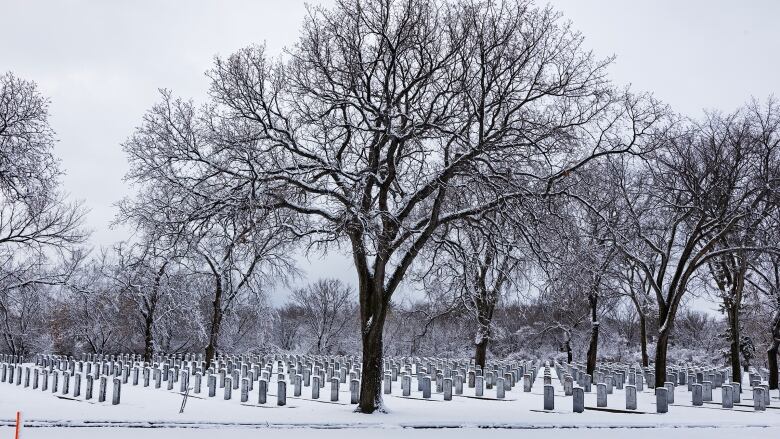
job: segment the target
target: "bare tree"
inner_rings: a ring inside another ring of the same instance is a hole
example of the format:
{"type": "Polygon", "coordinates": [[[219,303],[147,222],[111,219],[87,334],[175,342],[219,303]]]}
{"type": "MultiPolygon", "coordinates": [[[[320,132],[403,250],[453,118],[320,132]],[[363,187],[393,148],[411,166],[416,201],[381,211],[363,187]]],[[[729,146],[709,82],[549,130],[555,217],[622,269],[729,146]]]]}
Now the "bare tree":
{"type": "Polygon", "coordinates": [[[441,318],[452,314],[453,308],[458,307],[475,327],[473,339],[475,363],[485,368],[488,346],[494,333],[493,316],[508,288],[518,283],[523,265],[530,258],[523,254],[527,247],[527,239],[523,236],[521,210],[515,207],[510,213],[487,212],[476,219],[457,222],[441,228],[433,238],[434,245],[426,256],[428,262],[422,266],[426,292],[442,291],[439,297],[428,299],[440,304],[450,301],[452,305],[439,311],[435,318],[441,318]],[[451,300],[441,296],[451,296],[451,300]]]}
{"type": "Polygon", "coordinates": [[[113,280],[117,288],[117,294],[133,303],[133,310],[143,334],[143,349],[144,361],[150,362],[155,352],[155,328],[159,321],[170,318],[170,313],[177,305],[180,294],[176,294],[178,287],[184,284],[181,278],[181,270],[176,273],[178,255],[175,248],[163,238],[153,235],[146,235],[136,244],[121,243],[115,248],[116,262],[106,267],[107,271],[104,275],[113,280]]]}
{"type": "Polygon", "coordinates": [[[556,183],[596,157],[630,150],[657,118],[655,105],[614,91],[604,76],[609,60],[599,61],[581,48],[582,37],[562,22],[553,10],[536,8],[525,2],[494,2],[448,5],[431,0],[384,1],[359,4],[339,0],[333,9],[311,8],[298,43],[279,63],[267,59],[262,48],[252,46],[218,62],[211,74],[214,111],[253,141],[252,148],[234,148],[236,163],[249,163],[245,166],[226,166],[211,162],[205,153],[181,158],[223,175],[237,176],[255,191],[273,197],[277,208],[295,212],[308,220],[294,232],[322,244],[348,242],[357,272],[363,343],[363,373],[358,411],[369,413],[382,409],[381,372],[383,328],[392,296],[436,230],[449,223],[488,212],[515,198],[553,195],[556,183]],[[464,209],[452,209],[450,201],[470,192],[469,180],[483,182],[479,203],[464,209]]]}
{"type": "Polygon", "coordinates": [[[54,135],[48,120],[48,100],[40,94],[35,83],[21,79],[10,73],[0,74],[0,259],[2,263],[0,270],[0,315],[2,319],[4,340],[9,351],[23,355],[28,352],[31,332],[42,333],[41,328],[36,326],[36,312],[45,311],[51,286],[62,283],[69,275],[68,254],[87,236],[81,228],[84,212],[77,203],[69,203],[59,187],[61,172],[58,162],[53,153],[54,135]]]}
{"type": "MultiPolygon", "coordinates": [[[[771,312],[771,319],[769,323],[770,342],[767,351],[767,360],[769,372],[769,385],[771,389],[778,389],[778,352],[780,348],[780,253],[763,252],[758,259],[750,264],[750,271],[745,277],[746,283],[761,293],[765,299],[765,303],[771,312]]],[[[763,240],[776,243],[780,241],[780,212],[776,211],[771,222],[763,234],[763,240]]]]}
{"type": "Polygon", "coordinates": [[[290,299],[303,311],[303,323],[308,332],[308,336],[313,338],[314,342],[310,350],[317,354],[324,353],[332,353],[338,347],[339,339],[352,322],[356,320],[356,308],[353,289],[336,279],[321,279],[303,288],[294,290],[290,299]]]}
{"type": "Polygon", "coordinates": [[[649,367],[648,342],[648,318],[654,310],[653,295],[649,282],[633,261],[623,259],[620,260],[616,269],[616,274],[620,279],[617,285],[619,293],[628,299],[632,305],[637,315],[637,324],[639,328],[639,336],[641,359],[642,367],[649,367]]]}
{"type": "Polygon", "coordinates": [[[758,220],[763,221],[772,210],[764,208],[767,201],[778,189],[778,144],[763,141],[776,135],[757,122],[757,115],[775,114],[776,110],[770,105],[769,109],[758,113],[742,110],[730,115],[710,114],[704,122],[687,124],[664,136],[659,149],[650,154],[642,165],[635,163],[619,186],[632,226],[631,236],[620,236],[616,240],[622,253],[642,271],[652,290],[658,307],[659,327],[655,358],[655,377],[657,386],[662,386],[666,378],[667,352],[676,314],[694,276],[700,268],[719,257],[753,251],[770,251],[768,246],[733,243],[723,246],[724,240],[737,229],[744,220],[760,211],[758,220]]]}
{"type": "Polygon", "coordinates": [[[289,229],[295,221],[266,207],[268,200],[249,182],[240,179],[241,171],[254,165],[242,150],[252,146],[230,127],[218,125],[205,114],[200,119],[191,103],[173,100],[167,92],[162,92],[163,102],[153,107],[145,116],[144,122],[123,145],[132,166],[127,178],[140,187],[137,196],[122,202],[120,221],[134,223],[170,241],[193,274],[207,278],[212,290],[210,317],[207,330],[206,361],[210,362],[218,352],[223,320],[239,302],[247,300],[261,301],[265,288],[296,275],[287,247],[289,242],[289,229]]]}
{"type": "Polygon", "coordinates": [[[11,73],[0,75],[0,251],[39,251],[47,246],[63,248],[81,243],[86,235],[81,229],[84,212],[77,203],[66,203],[64,194],[59,190],[59,178],[61,174],[57,159],[53,156],[54,135],[48,121],[48,100],[40,95],[35,83],[18,78],[11,73]]]}

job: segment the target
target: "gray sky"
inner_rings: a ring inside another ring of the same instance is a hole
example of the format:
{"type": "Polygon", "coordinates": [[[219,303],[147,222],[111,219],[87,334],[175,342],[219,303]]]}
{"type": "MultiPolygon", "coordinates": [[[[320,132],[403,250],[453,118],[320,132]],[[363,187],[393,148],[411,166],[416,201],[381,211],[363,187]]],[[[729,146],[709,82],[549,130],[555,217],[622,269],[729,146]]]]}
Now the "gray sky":
{"type": "MultiPolygon", "coordinates": [[[[55,149],[67,173],[63,180],[66,190],[90,209],[88,220],[94,246],[107,246],[126,236],[126,231],[108,227],[115,213],[114,203],[130,192],[123,179],[127,166],[120,144],[139,122],[144,112],[157,100],[157,88],[167,88],[181,96],[202,100],[208,85],[204,73],[216,54],[226,55],[246,45],[265,42],[270,53],[279,53],[282,47],[294,43],[305,11],[303,0],[272,0],[172,1],[0,0],[0,72],[11,70],[21,77],[37,81],[43,94],[51,97],[51,121],[60,141],[55,149]]],[[[753,96],[762,99],[773,93],[780,96],[780,25],[780,1],[647,0],[643,1],[609,0],[554,0],[550,2],[586,36],[586,46],[600,56],[618,55],[611,70],[613,79],[638,91],[650,91],[677,111],[698,116],[703,109],[717,108],[730,111],[753,96]]],[[[300,264],[310,277],[335,276],[351,282],[355,275],[346,257],[332,257],[322,260],[315,258],[300,264]]],[[[310,4],[325,3],[329,0],[309,0],[310,4]]]]}

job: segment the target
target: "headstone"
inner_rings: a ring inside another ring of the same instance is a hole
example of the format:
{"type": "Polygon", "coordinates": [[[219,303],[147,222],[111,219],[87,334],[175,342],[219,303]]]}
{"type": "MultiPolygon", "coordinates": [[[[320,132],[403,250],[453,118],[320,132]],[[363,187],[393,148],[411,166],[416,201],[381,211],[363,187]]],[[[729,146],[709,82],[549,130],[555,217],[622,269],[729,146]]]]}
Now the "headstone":
{"type": "Polygon", "coordinates": [[[386,394],[391,394],[392,392],[392,378],[391,374],[387,373],[385,375],[384,373],[383,393],[386,394]]]}
{"type": "Polygon", "coordinates": [[[702,384],[702,389],[703,401],[708,402],[712,401],[712,382],[710,381],[703,381],[702,384]]]}
{"type": "Polygon", "coordinates": [[[350,381],[350,404],[359,404],[360,388],[360,381],[356,378],[352,378],[350,381]]]}
{"type": "Polygon", "coordinates": [[[80,373],[75,373],[74,376],[74,383],[73,396],[75,397],[79,397],[81,393],[81,380],[82,374],[80,373]]]}
{"type": "Polygon", "coordinates": [[[241,387],[240,385],[241,394],[240,398],[241,402],[247,402],[249,397],[249,379],[247,378],[242,378],[241,381],[241,387]]]}
{"type": "Polygon", "coordinates": [[[532,384],[531,374],[524,374],[523,379],[524,377],[524,392],[531,392],[532,384]]]}
{"type": "Polygon", "coordinates": [[[211,397],[215,397],[217,384],[217,376],[210,373],[207,377],[208,396],[211,397]]]}
{"type": "Polygon", "coordinates": [[[69,372],[65,371],[67,372],[63,372],[63,377],[62,394],[64,395],[68,395],[69,391],[70,380],[70,376],[69,372]]]}
{"type": "Polygon", "coordinates": [[[330,400],[333,402],[337,402],[339,399],[339,387],[340,379],[338,378],[331,378],[331,395],[330,400]]]}
{"type": "Polygon", "coordinates": [[[233,378],[230,376],[226,376],[224,382],[224,400],[230,400],[232,397],[232,389],[233,391],[232,382],[233,378]]]}
{"type": "MultiPolygon", "coordinates": [[[[452,400],[452,387],[453,387],[451,378],[445,378],[443,381],[443,398],[446,402],[452,400]]],[[[477,390],[481,387],[483,376],[477,376],[476,381],[477,390]]]]}
{"type": "Polygon", "coordinates": [[[551,385],[544,385],[544,410],[554,410],[554,387],[551,385]]]}
{"type": "Polygon", "coordinates": [[[107,399],[106,398],[107,376],[101,376],[100,379],[99,385],[99,389],[98,402],[103,402],[107,399]]]}
{"type": "Polygon", "coordinates": [[[427,398],[426,399],[431,397],[431,380],[430,376],[426,375],[423,378],[422,384],[422,388],[423,398],[427,398]]]}
{"type": "Polygon", "coordinates": [[[584,410],[584,389],[580,387],[575,387],[572,389],[573,403],[573,411],[576,413],[582,413],[584,410]]]}
{"type": "Polygon", "coordinates": [[[286,404],[287,393],[286,386],[286,381],[282,380],[280,380],[279,382],[278,380],[277,397],[277,405],[280,406],[285,406],[286,404]]]}
{"type": "Polygon", "coordinates": [[[320,393],[321,384],[320,383],[320,376],[316,374],[312,376],[312,384],[311,388],[312,394],[312,399],[316,400],[319,399],[320,393]]]}
{"type": "Polygon", "coordinates": [[[636,386],[630,384],[625,386],[626,404],[626,410],[637,410],[637,393],[636,386]]]}
{"type": "Polygon", "coordinates": [[[571,396],[573,391],[573,381],[572,376],[567,374],[568,375],[565,375],[563,384],[564,390],[564,394],[567,396],[571,396]]]}
{"type": "Polygon", "coordinates": [[[669,405],[674,403],[675,388],[675,384],[672,382],[665,382],[664,386],[667,390],[667,395],[669,405]]]}
{"type": "Polygon", "coordinates": [[[294,377],[293,386],[294,384],[294,396],[296,397],[300,397],[302,392],[302,384],[303,378],[301,374],[296,374],[294,377]]]}
{"type": "Polygon", "coordinates": [[[94,378],[92,374],[87,374],[86,378],[85,399],[87,400],[91,400],[93,396],[93,390],[94,378]]]}
{"type": "Polygon", "coordinates": [[[120,403],[121,389],[122,380],[119,378],[114,377],[113,382],[112,405],[117,405],[120,403]]]}
{"type": "Polygon", "coordinates": [[[703,385],[696,383],[691,385],[692,391],[692,406],[703,406],[703,385]]]}
{"type": "Polygon", "coordinates": [[[728,409],[733,408],[733,387],[730,385],[724,385],[721,387],[722,393],[722,408],[728,409]]]}
{"type": "Polygon", "coordinates": [[[597,407],[607,407],[607,386],[603,383],[598,383],[597,386],[597,407]]]}
{"type": "Polygon", "coordinates": [[[659,387],[655,389],[656,401],[656,409],[657,413],[668,413],[668,389],[665,387],[659,387]]]}
{"type": "Polygon", "coordinates": [[[765,389],[761,386],[757,386],[753,388],[753,392],[754,408],[757,411],[766,411],[765,393],[765,389]]]}

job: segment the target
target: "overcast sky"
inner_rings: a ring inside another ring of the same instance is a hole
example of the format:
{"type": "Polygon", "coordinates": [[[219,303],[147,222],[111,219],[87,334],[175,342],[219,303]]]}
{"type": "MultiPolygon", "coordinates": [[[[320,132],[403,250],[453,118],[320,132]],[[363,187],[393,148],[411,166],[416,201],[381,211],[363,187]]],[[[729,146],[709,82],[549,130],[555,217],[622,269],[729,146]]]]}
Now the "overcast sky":
{"type": "MultiPolygon", "coordinates": [[[[203,99],[208,84],[204,73],[215,55],[226,55],[246,45],[265,42],[271,54],[294,42],[306,9],[302,0],[154,1],[0,0],[0,72],[9,71],[38,83],[42,93],[51,98],[51,122],[59,139],[56,150],[66,172],[64,188],[89,208],[88,222],[94,246],[108,246],[126,236],[126,231],[110,228],[115,202],[130,192],[122,177],[128,167],[120,143],[131,133],[143,114],[157,99],[157,88],[167,88],[181,96],[203,99]]],[[[613,79],[638,91],[650,91],[680,112],[696,116],[704,109],[732,110],[753,96],[762,99],[773,93],[780,96],[780,1],[646,0],[558,0],[550,2],[586,36],[586,45],[600,56],[618,56],[611,70],[613,79]]],[[[309,277],[336,276],[351,282],[355,275],[346,257],[331,257],[324,261],[316,258],[300,263],[309,277]]],[[[309,4],[328,4],[328,0],[310,0],[309,4]]]]}

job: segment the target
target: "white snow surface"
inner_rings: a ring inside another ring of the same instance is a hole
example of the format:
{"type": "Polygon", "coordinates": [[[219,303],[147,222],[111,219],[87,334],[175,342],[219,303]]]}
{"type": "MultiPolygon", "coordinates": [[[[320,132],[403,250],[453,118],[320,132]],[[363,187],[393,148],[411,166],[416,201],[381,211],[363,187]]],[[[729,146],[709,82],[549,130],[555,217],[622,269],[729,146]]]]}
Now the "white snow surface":
{"type": "MultiPolygon", "coordinates": [[[[464,385],[464,396],[453,395],[453,401],[443,401],[443,394],[433,393],[431,400],[423,400],[412,377],[412,398],[401,397],[401,381],[393,382],[392,395],[384,395],[384,405],[389,413],[369,415],[354,413],[354,405],[349,404],[349,385],[340,385],[340,402],[330,402],[330,383],[322,389],[320,401],[311,400],[311,387],[304,387],[302,397],[293,397],[293,385],[288,385],[287,406],[276,406],[276,378],[269,384],[268,403],[257,405],[257,386],[250,394],[249,403],[240,403],[240,390],[234,390],[230,401],[223,400],[223,389],[217,389],[217,396],[209,399],[205,385],[201,394],[189,396],[184,413],[179,413],[183,395],[178,392],[126,384],[122,384],[121,405],[111,405],[112,385],[108,385],[107,402],[85,401],[83,395],[77,398],[61,395],[62,382],[58,394],[0,382],[0,437],[12,437],[15,412],[22,411],[24,421],[23,438],[56,437],[60,439],[98,437],[110,432],[111,437],[213,437],[216,431],[229,433],[231,439],[254,437],[271,431],[283,433],[287,437],[347,438],[358,437],[446,437],[450,439],[484,437],[544,437],[549,439],[579,437],[618,438],[629,434],[631,438],[686,437],[698,438],[731,437],[740,432],[748,433],[750,437],[780,437],[780,403],[777,390],[771,392],[771,406],[764,412],[754,412],[751,390],[743,390],[741,404],[732,409],[722,409],[720,405],[721,389],[713,389],[713,402],[693,408],[687,386],[678,386],[668,414],[655,414],[655,395],[650,388],[638,393],[638,413],[596,411],[596,391],[585,394],[586,413],[572,413],[572,398],[566,396],[553,368],[551,372],[555,389],[555,411],[543,411],[543,380],[540,373],[530,393],[523,392],[522,383],[506,393],[506,400],[495,400],[495,389],[485,390],[485,398],[474,398],[474,390],[464,385]]],[[[625,409],[625,392],[616,388],[608,398],[608,409],[625,409]]]]}

